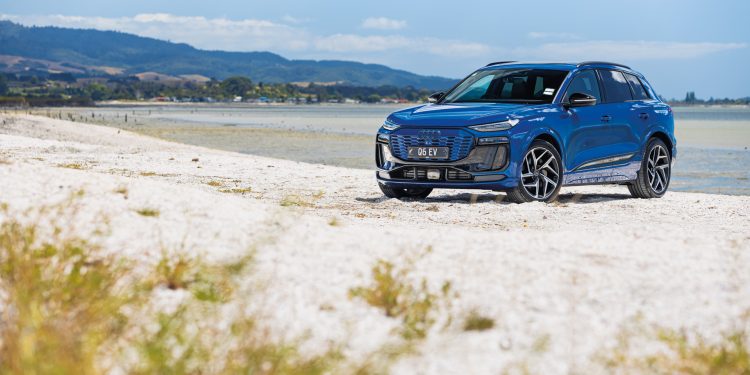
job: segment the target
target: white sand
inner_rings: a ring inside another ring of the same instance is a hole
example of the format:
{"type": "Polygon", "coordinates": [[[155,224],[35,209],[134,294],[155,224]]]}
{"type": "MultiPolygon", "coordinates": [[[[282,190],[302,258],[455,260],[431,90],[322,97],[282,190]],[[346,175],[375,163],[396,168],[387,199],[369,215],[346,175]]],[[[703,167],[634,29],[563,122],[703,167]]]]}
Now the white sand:
{"type": "Polygon", "coordinates": [[[449,279],[460,295],[451,308],[457,322],[446,329],[436,328],[419,348],[419,353],[402,359],[394,368],[395,373],[497,373],[512,363],[528,362],[537,373],[593,372],[592,356],[615,344],[617,331],[638,316],[646,323],[688,328],[715,335],[750,306],[750,197],[728,196],[670,192],[659,200],[631,200],[625,187],[563,188],[560,204],[502,204],[503,193],[440,190],[424,203],[384,199],[377,188],[373,172],[315,165],[230,153],[160,141],[111,128],[32,117],[0,117],[0,158],[0,200],[15,210],[59,201],[83,187],[86,212],[102,212],[111,218],[112,235],[106,244],[110,249],[146,262],[155,260],[162,248],[197,252],[217,258],[245,253],[251,247],[258,249],[258,273],[269,282],[265,307],[282,333],[292,336],[309,331],[313,348],[330,340],[351,342],[346,353],[355,357],[380,346],[398,323],[360,301],[347,299],[347,289],[367,282],[371,265],[380,257],[396,261],[431,246],[434,251],[418,262],[415,277],[426,277],[436,287],[449,279]],[[480,333],[462,332],[461,319],[473,308],[496,320],[496,328],[480,333]],[[294,193],[314,203],[313,208],[280,207],[280,199],[294,193]],[[208,181],[225,181],[229,187],[251,187],[253,192],[243,195],[218,192],[208,181]],[[146,207],[160,210],[158,218],[143,217],[133,211],[146,207]],[[532,354],[532,344],[548,336],[547,351],[532,354]],[[58,164],[80,163],[87,169],[75,171],[58,164]],[[114,191],[121,186],[128,189],[127,199],[114,191]],[[321,190],[325,194],[317,201],[311,196],[321,190]],[[341,225],[327,225],[334,216],[341,225]]]}

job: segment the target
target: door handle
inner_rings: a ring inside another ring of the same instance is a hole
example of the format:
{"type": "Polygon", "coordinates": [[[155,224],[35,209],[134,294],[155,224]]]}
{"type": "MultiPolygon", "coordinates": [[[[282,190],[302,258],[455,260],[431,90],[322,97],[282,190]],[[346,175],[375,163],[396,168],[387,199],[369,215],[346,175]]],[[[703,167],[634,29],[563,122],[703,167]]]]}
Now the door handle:
{"type": "Polygon", "coordinates": [[[640,113],[639,116],[640,119],[647,120],[649,117],[648,113],[640,113]]]}
{"type": "Polygon", "coordinates": [[[601,121],[603,122],[607,122],[611,121],[612,117],[609,115],[605,115],[601,117],[601,121]]]}

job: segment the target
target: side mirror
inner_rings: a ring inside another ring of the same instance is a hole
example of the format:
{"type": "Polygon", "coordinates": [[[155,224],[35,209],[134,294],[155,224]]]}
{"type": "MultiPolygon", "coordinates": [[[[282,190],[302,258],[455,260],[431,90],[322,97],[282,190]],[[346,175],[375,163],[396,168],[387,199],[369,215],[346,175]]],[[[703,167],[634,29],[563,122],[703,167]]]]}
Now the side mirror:
{"type": "Polygon", "coordinates": [[[597,104],[597,99],[591,95],[580,93],[574,93],[569,97],[569,101],[564,105],[567,107],[577,107],[592,106],[597,104]]]}
{"type": "Polygon", "coordinates": [[[444,92],[436,92],[438,93],[434,93],[428,97],[428,102],[431,103],[435,103],[441,100],[445,94],[444,92]]]}

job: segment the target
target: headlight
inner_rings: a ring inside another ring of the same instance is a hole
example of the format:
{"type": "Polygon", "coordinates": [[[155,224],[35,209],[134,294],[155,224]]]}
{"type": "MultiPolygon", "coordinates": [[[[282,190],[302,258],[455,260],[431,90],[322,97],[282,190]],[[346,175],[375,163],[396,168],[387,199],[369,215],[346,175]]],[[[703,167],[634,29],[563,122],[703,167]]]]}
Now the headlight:
{"type": "Polygon", "coordinates": [[[517,119],[511,119],[506,121],[493,123],[484,124],[472,126],[468,127],[471,129],[482,132],[493,132],[498,131],[507,130],[511,128],[516,125],[520,121],[517,119]]]}
{"type": "Polygon", "coordinates": [[[386,134],[378,133],[377,136],[377,141],[379,142],[388,143],[389,141],[389,136],[386,134]]]}
{"type": "Polygon", "coordinates": [[[386,119],[382,126],[386,130],[392,131],[398,129],[400,126],[386,119]]]}

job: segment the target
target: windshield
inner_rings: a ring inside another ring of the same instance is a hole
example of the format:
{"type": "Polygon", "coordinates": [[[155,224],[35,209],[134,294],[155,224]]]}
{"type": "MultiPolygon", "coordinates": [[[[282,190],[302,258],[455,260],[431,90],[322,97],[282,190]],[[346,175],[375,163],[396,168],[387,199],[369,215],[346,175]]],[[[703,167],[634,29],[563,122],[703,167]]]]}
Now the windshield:
{"type": "Polygon", "coordinates": [[[490,102],[527,103],[531,104],[544,103],[551,103],[560,86],[568,73],[567,71],[542,69],[526,69],[505,69],[481,70],[474,73],[466,79],[446,96],[442,103],[490,102]]]}

